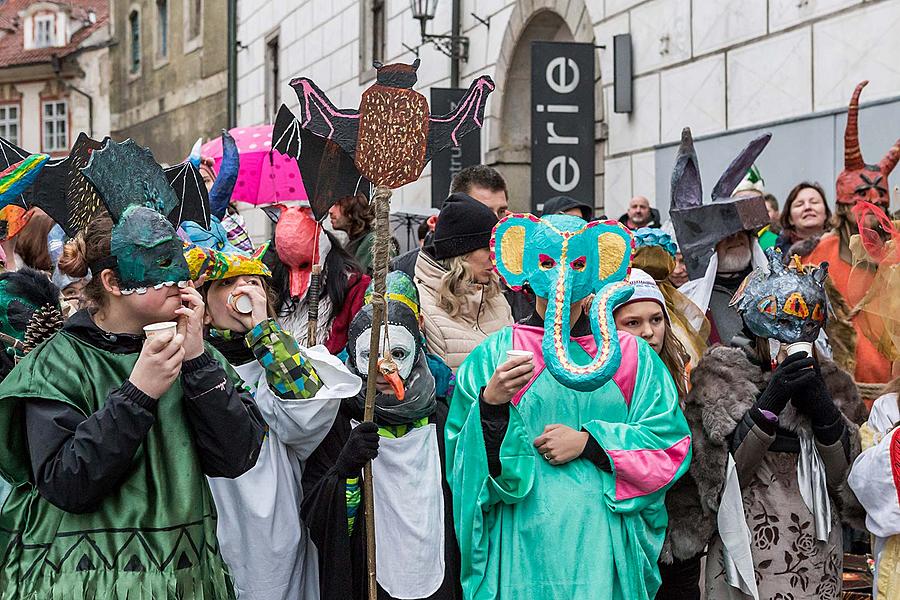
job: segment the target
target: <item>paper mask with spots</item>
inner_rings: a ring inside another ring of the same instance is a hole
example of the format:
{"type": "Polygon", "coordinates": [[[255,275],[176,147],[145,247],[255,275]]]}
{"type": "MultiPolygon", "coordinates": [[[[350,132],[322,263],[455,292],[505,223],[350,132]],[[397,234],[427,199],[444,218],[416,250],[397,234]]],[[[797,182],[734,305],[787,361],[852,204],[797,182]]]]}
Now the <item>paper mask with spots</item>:
{"type": "Polygon", "coordinates": [[[796,255],[790,265],[784,265],[779,251],[770,248],[767,252],[768,266],[755,269],[744,281],[730,304],[740,313],[747,328],[756,336],[768,339],[773,339],[786,344],[815,341],[827,319],[828,305],[824,284],[828,270],[828,263],[824,263],[819,267],[802,265],[796,255]]]}

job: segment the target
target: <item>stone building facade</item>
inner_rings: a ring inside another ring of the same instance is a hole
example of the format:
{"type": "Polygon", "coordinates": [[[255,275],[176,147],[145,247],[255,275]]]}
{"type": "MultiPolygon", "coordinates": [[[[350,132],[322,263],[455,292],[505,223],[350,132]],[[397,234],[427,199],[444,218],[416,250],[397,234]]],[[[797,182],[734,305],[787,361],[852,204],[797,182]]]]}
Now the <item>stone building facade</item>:
{"type": "Polygon", "coordinates": [[[112,80],[111,85],[112,135],[116,140],[130,138],[152,149],[158,161],[172,164],[183,161],[198,137],[210,138],[217,135],[227,124],[227,17],[224,0],[112,0],[112,29],[117,43],[111,51],[112,80]]]}
{"type": "Polygon", "coordinates": [[[102,136],[109,132],[109,48],[110,40],[107,0],[32,1],[9,0],[0,4],[0,135],[29,152],[41,152],[56,156],[66,156],[80,131],[102,136]]]}
{"type": "MultiPolygon", "coordinates": [[[[759,163],[769,189],[781,197],[800,179],[819,179],[829,188],[839,167],[843,110],[856,83],[863,78],[872,81],[864,94],[861,120],[863,152],[879,157],[900,134],[900,35],[900,3],[896,0],[511,0],[463,0],[461,29],[470,41],[470,57],[461,67],[462,86],[481,73],[490,74],[499,86],[489,102],[482,138],[483,160],[504,172],[511,186],[511,206],[522,210],[530,206],[530,41],[539,40],[588,42],[598,45],[596,79],[596,205],[613,218],[622,213],[631,195],[646,194],[666,213],[668,206],[668,181],[676,144],[683,126],[691,126],[697,140],[705,186],[710,191],[717,175],[756,131],[771,130],[775,137],[759,163]],[[613,35],[630,33],[633,59],[633,111],[623,115],[612,110],[613,35]]],[[[369,66],[374,54],[384,62],[411,62],[420,43],[419,23],[412,18],[407,0],[241,0],[238,18],[238,122],[247,125],[270,121],[281,100],[296,109],[297,99],[287,83],[299,74],[313,78],[339,106],[355,106],[373,74],[369,66]]],[[[449,59],[428,44],[420,47],[419,90],[426,94],[429,87],[449,87],[449,59]]],[[[400,208],[430,205],[429,169],[421,180],[396,192],[394,205],[400,208]]],[[[441,0],[429,33],[450,33],[450,0],[441,0]]]]}

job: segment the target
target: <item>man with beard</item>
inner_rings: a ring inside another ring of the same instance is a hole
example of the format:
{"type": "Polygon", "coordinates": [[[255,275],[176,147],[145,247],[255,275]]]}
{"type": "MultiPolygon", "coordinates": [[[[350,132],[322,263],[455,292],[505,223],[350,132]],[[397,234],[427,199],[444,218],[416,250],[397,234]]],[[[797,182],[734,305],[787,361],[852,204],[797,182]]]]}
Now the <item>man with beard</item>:
{"type": "Polygon", "coordinates": [[[768,213],[762,195],[732,197],[733,192],[757,156],[761,153],[771,136],[766,134],[752,141],[727,168],[712,191],[712,203],[703,204],[698,164],[689,127],[685,128],[672,177],[671,190],[672,198],[670,214],[687,270],[689,281],[678,289],[708,315],[711,326],[709,342],[730,345],[735,336],[742,332],[743,324],[740,316],[728,305],[741,283],[755,265],[767,264],[755,232],[768,222],[768,213]]]}

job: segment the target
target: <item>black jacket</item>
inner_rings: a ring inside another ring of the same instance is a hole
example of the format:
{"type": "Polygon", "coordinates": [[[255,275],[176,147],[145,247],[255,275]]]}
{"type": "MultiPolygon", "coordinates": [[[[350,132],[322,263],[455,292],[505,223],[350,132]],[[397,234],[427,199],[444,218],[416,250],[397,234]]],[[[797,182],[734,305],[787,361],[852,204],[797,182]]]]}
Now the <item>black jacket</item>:
{"type": "MultiPolygon", "coordinates": [[[[76,513],[90,512],[127,477],[134,457],[154,423],[156,402],[127,380],[109,393],[102,408],[87,417],[71,406],[55,401],[38,399],[25,401],[26,431],[32,469],[38,491],[50,502],[65,511],[76,513]]],[[[184,392],[185,415],[193,431],[193,439],[204,473],[212,477],[237,477],[255,465],[265,430],[265,424],[250,394],[230,384],[222,367],[208,352],[183,364],[181,379],[184,392]]],[[[109,334],[101,330],[85,310],[71,317],[64,330],[100,349],[119,354],[140,352],[143,341],[141,337],[128,334],[109,334]]]]}

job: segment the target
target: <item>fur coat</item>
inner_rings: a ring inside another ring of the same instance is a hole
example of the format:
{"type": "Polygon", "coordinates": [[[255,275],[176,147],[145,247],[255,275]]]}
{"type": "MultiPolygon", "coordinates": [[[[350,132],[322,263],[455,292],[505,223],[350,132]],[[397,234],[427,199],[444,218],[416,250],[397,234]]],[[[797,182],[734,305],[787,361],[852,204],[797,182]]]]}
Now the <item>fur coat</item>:
{"type": "MultiPolygon", "coordinates": [[[[668,535],[659,560],[670,564],[674,558],[685,560],[701,553],[714,536],[720,494],[723,488],[731,435],[767,384],[769,376],[751,362],[743,349],[716,346],[707,350],[691,377],[692,388],[686,399],[684,412],[691,428],[693,448],[693,459],[689,472],[669,491],[666,502],[669,515],[668,535]]],[[[822,361],[820,370],[835,403],[847,419],[851,449],[851,459],[859,453],[858,425],[866,420],[866,412],[851,377],[830,361],[822,361]]],[[[854,519],[854,523],[861,523],[861,508],[845,485],[833,500],[843,519],[854,519]]],[[[808,418],[796,412],[790,402],[779,418],[779,426],[789,430],[810,429],[808,418]]]]}

